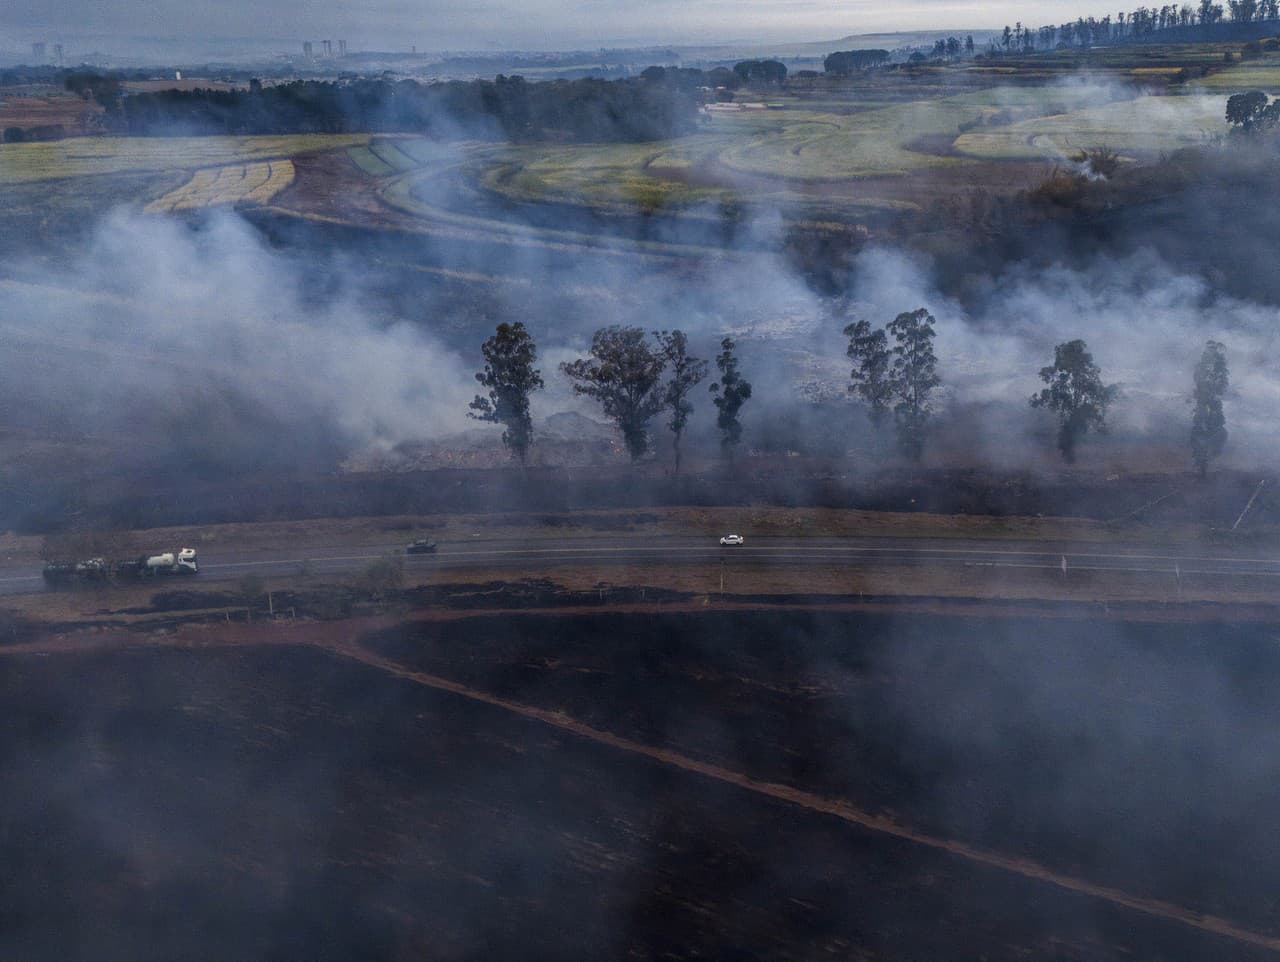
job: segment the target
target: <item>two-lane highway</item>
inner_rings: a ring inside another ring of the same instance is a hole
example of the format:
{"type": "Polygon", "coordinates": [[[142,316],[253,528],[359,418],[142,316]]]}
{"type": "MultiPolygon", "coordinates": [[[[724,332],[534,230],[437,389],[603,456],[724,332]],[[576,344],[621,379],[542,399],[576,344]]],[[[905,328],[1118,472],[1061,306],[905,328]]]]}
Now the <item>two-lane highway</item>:
{"type": "MultiPolygon", "coordinates": [[[[1193,546],[1105,545],[1094,543],[1059,544],[1035,541],[892,538],[750,537],[743,546],[721,547],[715,537],[665,537],[620,535],[614,538],[469,540],[441,543],[436,553],[404,556],[407,570],[415,574],[437,569],[481,568],[499,570],[511,577],[528,577],[562,566],[598,566],[603,572],[632,567],[730,563],[737,567],[808,566],[828,569],[843,566],[965,567],[999,569],[1064,569],[1068,572],[1116,572],[1166,574],[1172,577],[1211,575],[1251,578],[1280,577],[1280,558],[1257,554],[1239,554],[1193,546]]],[[[270,551],[241,551],[231,548],[202,549],[199,558],[204,580],[230,580],[253,574],[265,577],[298,575],[304,571],[319,575],[342,576],[359,572],[374,560],[403,553],[403,543],[375,546],[318,546],[270,551]]],[[[0,595],[43,590],[39,569],[30,566],[0,566],[0,595]]]]}

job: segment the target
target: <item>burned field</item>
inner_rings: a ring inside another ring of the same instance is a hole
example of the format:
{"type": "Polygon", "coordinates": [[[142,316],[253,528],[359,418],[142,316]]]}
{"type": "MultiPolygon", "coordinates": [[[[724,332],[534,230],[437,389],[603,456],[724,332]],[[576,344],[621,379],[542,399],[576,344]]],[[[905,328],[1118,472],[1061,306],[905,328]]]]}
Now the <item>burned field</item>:
{"type": "Polygon", "coordinates": [[[28,958],[287,958],[1150,959],[1270,958],[1278,946],[1277,887],[1274,690],[1280,659],[1269,630],[1102,622],[710,611],[703,615],[529,614],[417,623],[359,639],[341,639],[342,625],[316,626],[315,647],[258,646],[162,648],[5,657],[0,754],[7,776],[0,794],[1,955],[28,958]]]}

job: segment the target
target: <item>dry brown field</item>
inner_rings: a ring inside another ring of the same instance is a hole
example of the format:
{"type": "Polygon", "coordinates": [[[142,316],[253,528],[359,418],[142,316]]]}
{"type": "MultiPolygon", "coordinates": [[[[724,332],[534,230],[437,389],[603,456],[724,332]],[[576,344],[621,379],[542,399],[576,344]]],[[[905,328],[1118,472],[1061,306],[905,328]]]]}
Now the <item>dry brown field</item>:
{"type": "Polygon", "coordinates": [[[73,94],[55,91],[42,95],[8,95],[0,91],[0,129],[11,127],[29,128],[39,126],[62,125],[69,137],[83,133],[82,117],[95,118],[103,114],[103,109],[91,101],[86,101],[73,94]]]}

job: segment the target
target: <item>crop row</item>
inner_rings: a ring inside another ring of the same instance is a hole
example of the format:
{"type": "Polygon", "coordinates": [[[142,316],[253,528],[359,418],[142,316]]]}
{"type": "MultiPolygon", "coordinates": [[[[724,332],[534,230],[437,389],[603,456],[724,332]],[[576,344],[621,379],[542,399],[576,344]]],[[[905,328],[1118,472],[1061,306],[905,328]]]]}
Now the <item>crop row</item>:
{"type": "Polygon", "coordinates": [[[195,170],[293,157],[301,153],[330,149],[342,149],[370,142],[369,134],[226,137],[73,138],[62,141],[0,145],[0,184],[141,171],[195,170]]]}
{"type": "Polygon", "coordinates": [[[293,182],[295,174],[294,164],[287,159],[238,165],[234,165],[198,170],[186,184],[147,205],[145,209],[148,213],[165,213],[225,204],[256,204],[267,203],[277,194],[293,182]]]}
{"type": "Polygon", "coordinates": [[[384,177],[456,161],[461,157],[458,151],[448,146],[419,138],[376,139],[367,144],[349,148],[348,154],[362,171],[374,177],[384,177]]]}

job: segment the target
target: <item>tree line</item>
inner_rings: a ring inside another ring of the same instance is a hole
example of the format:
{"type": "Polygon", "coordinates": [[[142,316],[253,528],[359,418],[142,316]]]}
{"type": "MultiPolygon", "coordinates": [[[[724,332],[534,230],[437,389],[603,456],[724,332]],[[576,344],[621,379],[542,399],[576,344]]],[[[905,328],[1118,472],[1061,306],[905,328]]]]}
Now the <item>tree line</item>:
{"type": "MultiPolygon", "coordinates": [[[[679,330],[646,333],[644,328],[614,325],[597,329],[586,357],[559,365],[576,395],[593,398],[619,431],[633,463],[650,451],[650,424],[661,412],[669,412],[676,474],[681,465],[681,442],[693,407],[693,390],[709,375],[710,363],[689,353],[687,335],[679,330]]],[[[934,347],[936,319],[924,308],[901,313],[881,329],[862,319],[843,327],[851,369],[848,391],[864,403],[873,430],[880,436],[892,417],[900,451],[911,460],[921,460],[935,411],[935,393],[941,384],[934,347]]],[[[503,426],[502,440],[513,458],[525,464],[533,439],[529,395],[546,386],[537,367],[537,346],[523,323],[501,324],[481,348],[486,365],[474,377],[488,391],[471,401],[470,417],[503,426]]],[[[1053,362],[1037,372],[1045,386],[1029,398],[1030,407],[1051,412],[1058,424],[1056,444],[1063,461],[1074,462],[1078,446],[1090,432],[1105,433],[1107,413],[1120,394],[1118,385],[1106,383],[1084,340],[1074,339],[1055,346],[1053,362]]],[[[1202,477],[1224,449],[1228,435],[1223,408],[1229,377],[1224,344],[1209,340],[1192,372],[1192,417],[1188,438],[1192,463],[1202,477]]],[[[714,361],[719,377],[710,384],[723,453],[730,462],[742,438],[741,409],[752,396],[752,386],[741,374],[734,341],[726,336],[714,361]]]]}
{"type": "Polygon", "coordinates": [[[563,140],[590,142],[635,142],[675,138],[695,130],[700,101],[689,78],[663,75],[612,81],[589,79],[530,83],[518,76],[497,76],[496,80],[456,81],[425,84],[410,80],[299,81],[271,86],[252,81],[248,90],[172,90],[132,94],[119,99],[117,108],[125,130],[132,135],[225,135],[378,132],[430,132],[439,136],[495,136],[512,141],[563,140]]]}
{"type": "MultiPolygon", "coordinates": [[[[642,327],[612,325],[595,331],[587,357],[559,365],[562,373],[571,383],[574,394],[598,401],[605,416],[615,424],[633,461],[638,461],[650,450],[650,422],[664,411],[669,412],[677,474],[680,468],[682,439],[693,409],[692,392],[708,375],[710,363],[689,353],[687,334],[679,330],[646,333],[642,327]]],[[[531,334],[522,322],[500,324],[481,349],[486,365],[474,377],[488,392],[473,399],[469,417],[503,426],[502,440],[514,459],[525,463],[533,437],[529,395],[546,386],[536,365],[537,349],[531,334]]],[[[720,376],[708,386],[718,413],[722,451],[730,461],[742,435],[740,412],[753,390],[740,371],[734,340],[726,337],[720,343],[721,350],[714,360],[720,376]]]]}
{"type": "MultiPolygon", "coordinates": [[[[853,362],[849,391],[865,402],[873,428],[879,432],[892,412],[901,449],[912,461],[920,459],[933,410],[932,395],[941,382],[936,372],[936,357],[932,347],[935,319],[924,308],[900,314],[882,330],[861,319],[844,327],[848,343],[847,355],[853,362]]],[[[1074,462],[1077,447],[1090,431],[1105,432],[1108,409],[1119,396],[1119,385],[1105,383],[1084,339],[1076,339],[1056,345],[1053,363],[1040,369],[1037,375],[1046,386],[1029,398],[1031,408],[1048,410],[1058,421],[1056,444],[1064,462],[1074,462]]],[[[1211,461],[1222,453],[1227,439],[1223,400],[1230,383],[1223,344],[1210,339],[1193,371],[1192,416],[1189,443],[1193,464],[1203,477],[1211,461]]]]}
{"type": "Polygon", "coordinates": [[[1101,45],[1143,42],[1153,39],[1155,34],[1178,31],[1178,39],[1194,39],[1197,32],[1208,34],[1208,29],[1224,23],[1239,25],[1280,20],[1280,0],[1227,0],[1226,6],[1213,0],[1199,0],[1198,4],[1168,4],[1157,7],[1140,6],[1129,12],[1121,11],[1114,17],[1079,17],[1073,21],[1036,27],[1026,26],[1019,22],[1012,26],[1005,25],[999,39],[991,42],[989,52],[996,54],[1010,54],[1059,49],[1082,48],[1101,45]]]}

